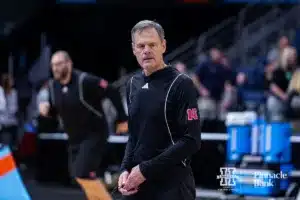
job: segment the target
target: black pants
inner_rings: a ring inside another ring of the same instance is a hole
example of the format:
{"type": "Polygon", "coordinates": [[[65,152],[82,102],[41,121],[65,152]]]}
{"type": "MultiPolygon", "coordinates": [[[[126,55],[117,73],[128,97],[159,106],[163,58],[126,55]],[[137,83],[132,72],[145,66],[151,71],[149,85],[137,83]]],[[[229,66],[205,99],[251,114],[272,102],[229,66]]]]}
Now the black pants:
{"type": "Polygon", "coordinates": [[[70,168],[70,173],[73,178],[94,179],[98,177],[102,158],[104,156],[107,144],[107,140],[102,137],[100,137],[96,135],[90,135],[92,136],[87,136],[87,138],[81,142],[77,144],[70,144],[69,150],[69,154],[70,162],[69,160],[70,168]]]}
{"type": "Polygon", "coordinates": [[[194,178],[192,174],[191,174],[187,176],[181,181],[169,182],[145,183],[146,185],[142,186],[139,191],[135,194],[130,196],[125,196],[124,195],[123,200],[195,200],[196,198],[195,185],[194,178]]]}

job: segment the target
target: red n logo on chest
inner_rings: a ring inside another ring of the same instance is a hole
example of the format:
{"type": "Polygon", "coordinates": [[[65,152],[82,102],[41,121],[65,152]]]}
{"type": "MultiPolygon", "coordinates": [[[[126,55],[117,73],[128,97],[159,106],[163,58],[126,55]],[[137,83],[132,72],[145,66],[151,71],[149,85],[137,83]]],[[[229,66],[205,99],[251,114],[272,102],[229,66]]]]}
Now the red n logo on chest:
{"type": "Polygon", "coordinates": [[[187,113],[188,121],[194,120],[198,120],[198,118],[197,109],[195,108],[190,108],[192,109],[187,109],[187,113]]]}

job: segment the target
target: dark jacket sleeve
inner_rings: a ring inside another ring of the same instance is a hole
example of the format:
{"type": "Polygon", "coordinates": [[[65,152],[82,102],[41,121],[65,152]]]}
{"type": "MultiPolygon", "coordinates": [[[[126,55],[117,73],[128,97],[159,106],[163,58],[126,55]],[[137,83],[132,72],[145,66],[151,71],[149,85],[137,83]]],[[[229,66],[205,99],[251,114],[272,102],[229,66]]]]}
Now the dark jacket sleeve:
{"type": "Polygon", "coordinates": [[[166,149],[164,152],[150,160],[140,163],[140,170],[147,180],[152,177],[156,177],[168,170],[174,166],[181,163],[185,166],[185,160],[200,149],[200,145],[201,141],[200,136],[201,128],[198,109],[197,104],[197,92],[191,79],[186,77],[184,77],[182,82],[179,83],[178,90],[177,87],[173,97],[176,104],[173,104],[176,115],[176,119],[178,124],[178,129],[181,130],[180,137],[176,141],[172,141],[173,145],[166,149]]]}
{"type": "Polygon", "coordinates": [[[108,83],[105,79],[90,75],[87,76],[85,80],[85,84],[90,88],[96,88],[96,90],[91,92],[97,92],[98,94],[101,98],[105,98],[106,97],[110,99],[117,111],[117,120],[118,122],[122,122],[127,121],[127,115],[126,115],[124,107],[122,103],[122,99],[120,93],[117,88],[116,88],[109,84],[108,83]]]}
{"type": "Polygon", "coordinates": [[[280,69],[278,69],[274,71],[272,76],[271,83],[275,84],[279,87],[281,87],[282,83],[285,79],[285,75],[283,71],[280,69]]]}
{"type": "Polygon", "coordinates": [[[125,151],[121,166],[120,170],[121,172],[126,171],[130,172],[133,167],[134,167],[132,163],[133,151],[135,147],[135,143],[132,135],[129,135],[129,138],[127,142],[125,151]]]}
{"type": "MultiPolygon", "coordinates": [[[[128,143],[127,141],[124,157],[121,166],[121,171],[129,171],[134,167],[132,163],[132,159],[134,151],[134,150],[136,143],[134,137],[130,132],[131,128],[131,124],[129,119],[129,136],[128,143]]],[[[127,106],[129,110],[130,104],[130,96],[128,96],[132,93],[130,92],[131,88],[130,84],[132,84],[131,81],[130,79],[129,81],[126,88],[126,94],[127,106]]],[[[128,110],[129,117],[130,119],[130,113],[128,110]]]]}

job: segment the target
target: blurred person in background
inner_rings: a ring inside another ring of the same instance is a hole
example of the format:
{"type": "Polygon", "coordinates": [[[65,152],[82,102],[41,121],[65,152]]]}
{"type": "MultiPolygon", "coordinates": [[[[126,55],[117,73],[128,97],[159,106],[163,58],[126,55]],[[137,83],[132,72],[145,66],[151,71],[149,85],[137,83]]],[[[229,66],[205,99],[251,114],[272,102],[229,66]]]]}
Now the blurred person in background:
{"type": "Polygon", "coordinates": [[[53,73],[54,79],[49,82],[49,99],[45,101],[40,102],[39,107],[40,114],[43,116],[55,116],[59,115],[62,120],[64,128],[69,137],[69,146],[70,170],[71,174],[83,189],[86,195],[89,200],[99,199],[104,200],[111,200],[112,198],[99,178],[97,172],[99,172],[101,160],[105,153],[108,135],[108,130],[106,118],[101,103],[103,99],[108,97],[113,103],[118,112],[118,120],[119,124],[117,130],[119,132],[127,131],[127,117],[123,108],[120,95],[117,90],[108,84],[106,80],[97,77],[84,72],[79,71],[73,68],[73,63],[69,55],[66,51],[56,51],[51,58],[51,68],[53,73]]]}
{"type": "Polygon", "coordinates": [[[289,40],[287,36],[281,36],[279,39],[277,47],[270,50],[267,56],[267,59],[268,63],[272,63],[275,67],[282,66],[282,62],[281,60],[282,54],[284,49],[288,47],[291,47],[290,44],[289,40]]]}
{"type": "Polygon", "coordinates": [[[216,48],[212,48],[210,51],[210,60],[205,62],[197,67],[193,76],[193,80],[200,94],[200,98],[198,103],[200,111],[202,118],[212,119],[216,119],[218,112],[221,111],[223,113],[227,111],[233,103],[235,98],[233,88],[233,75],[231,69],[223,65],[222,60],[224,63],[222,52],[216,48]]]}
{"type": "Polygon", "coordinates": [[[181,73],[187,73],[186,65],[183,63],[179,61],[177,63],[176,61],[174,65],[177,70],[181,73]]]}
{"type": "Polygon", "coordinates": [[[286,116],[285,117],[287,107],[286,103],[288,99],[288,96],[287,91],[292,75],[294,71],[297,67],[297,54],[295,49],[293,48],[285,48],[283,52],[282,52],[284,60],[283,59],[281,63],[285,63],[287,64],[281,66],[273,71],[271,81],[270,79],[269,88],[270,94],[267,100],[267,108],[268,116],[271,121],[284,120],[286,116]]]}
{"type": "Polygon", "coordinates": [[[265,69],[264,65],[258,64],[254,66],[249,66],[245,68],[239,69],[239,70],[236,77],[236,83],[240,100],[240,105],[244,107],[243,108],[247,110],[258,111],[263,105],[265,101],[265,96],[266,96],[265,92],[266,86],[265,73],[265,69]]]}
{"type": "Polygon", "coordinates": [[[222,52],[221,53],[221,58],[220,62],[224,68],[226,73],[227,79],[225,82],[225,86],[220,105],[221,113],[221,119],[225,119],[225,116],[229,109],[235,109],[237,105],[238,101],[237,97],[236,82],[236,73],[233,69],[229,60],[227,56],[222,52]]]}
{"type": "Polygon", "coordinates": [[[16,150],[18,143],[18,120],[17,116],[18,108],[18,97],[17,92],[13,87],[13,78],[8,74],[3,74],[1,77],[1,81],[4,93],[5,102],[5,106],[3,110],[0,111],[0,122],[2,126],[1,133],[2,142],[6,144],[10,145],[13,151],[16,150]]]}
{"type": "Polygon", "coordinates": [[[288,118],[291,119],[291,123],[295,131],[299,132],[300,130],[300,71],[299,69],[295,71],[291,79],[288,89],[287,96],[288,94],[287,107],[288,105],[287,114],[288,118]]]}
{"type": "Polygon", "coordinates": [[[266,77],[270,82],[272,75],[273,71],[279,67],[285,67],[287,64],[287,58],[286,60],[287,53],[286,49],[292,49],[292,51],[296,51],[296,49],[290,45],[290,42],[287,36],[281,36],[279,39],[277,47],[270,50],[267,56],[267,61],[268,65],[266,67],[266,77]]]}
{"type": "Polygon", "coordinates": [[[273,72],[276,68],[277,67],[274,67],[278,65],[274,63],[278,63],[277,62],[265,60],[267,61],[265,63],[264,61],[265,69],[264,71],[265,73],[266,82],[270,82],[271,81],[273,72]]]}
{"type": "Polygon", "coordinates": [[[186,64],[182,63],[184,62],[178,61],[173,64],[173,65],[179,72],[187,75],[191,77],[192,75],[191,73],[187,68],[186,64]]]}

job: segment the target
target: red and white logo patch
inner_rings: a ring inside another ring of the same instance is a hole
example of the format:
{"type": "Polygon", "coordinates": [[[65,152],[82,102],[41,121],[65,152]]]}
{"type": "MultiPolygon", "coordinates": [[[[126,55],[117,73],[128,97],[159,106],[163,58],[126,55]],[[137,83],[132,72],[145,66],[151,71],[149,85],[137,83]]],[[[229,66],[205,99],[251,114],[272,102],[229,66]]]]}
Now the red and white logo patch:
{"type": "Polygon", "coordinates": [[[106,89],[108,86],[108,82],[106,81],[107,80],[101,79],[99,83],[99,85],[101,88],[106,89]]]}
{"type": "Polygon", "coordinates": [[[198,118],[197,109],[195,108],[189,108],[191,109],[187,109],[187,117],[188,121],[197,120],[198,120],[198,118]]]}

